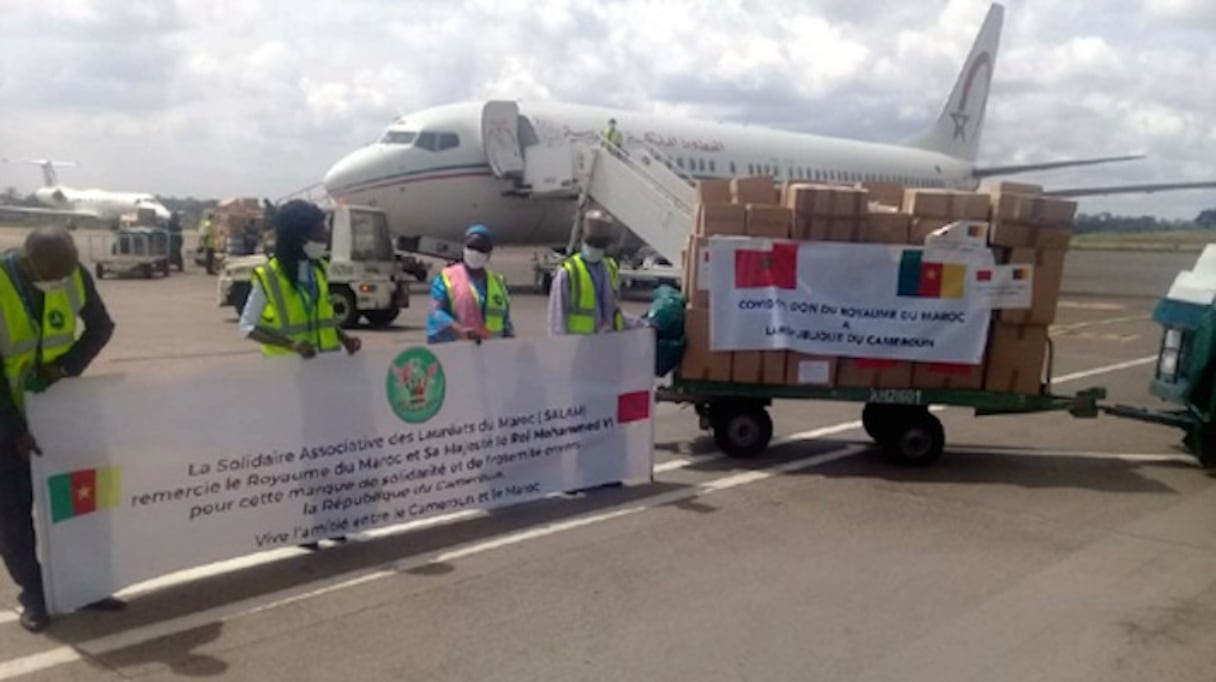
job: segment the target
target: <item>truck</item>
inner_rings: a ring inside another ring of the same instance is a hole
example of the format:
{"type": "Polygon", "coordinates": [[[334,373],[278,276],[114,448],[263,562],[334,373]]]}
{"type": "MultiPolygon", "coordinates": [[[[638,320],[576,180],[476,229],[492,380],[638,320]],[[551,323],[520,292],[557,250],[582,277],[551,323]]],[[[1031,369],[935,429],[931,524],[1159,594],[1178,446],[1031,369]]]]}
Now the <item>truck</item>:
{"type": "MultiPolygon", "coordinates": [[[[353,328],[362,317],[374,328],[388,327],[398,318],[401,309],[409,306],[409,291],[405,274],[396,256],[386,214],[378,209],[365,206],[336,205],[326,210],[329,239],[329,250],[325,259],[331,302],[337,323],[344,328],[353,328]]],[[[269,261],[266,254],[227,257],[217,281],[217,302],[220,307],[232,307],[239,317],[251,288],[254,270],[269,261]]],[[[266,253],[271,252],[271,244],[266,244],[266,253]]]]}

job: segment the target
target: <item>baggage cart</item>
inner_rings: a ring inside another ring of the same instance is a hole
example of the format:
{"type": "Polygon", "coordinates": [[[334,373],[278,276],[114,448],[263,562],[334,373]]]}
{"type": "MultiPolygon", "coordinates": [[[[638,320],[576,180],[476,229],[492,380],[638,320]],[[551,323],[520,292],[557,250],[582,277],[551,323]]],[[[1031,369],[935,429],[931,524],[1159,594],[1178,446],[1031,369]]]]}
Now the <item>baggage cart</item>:
{"type": "Polygon", "coordinates": [[[170,273],[170,236],[168,231],[160,228],[142,227],[121,228],[112,235],[90,235],[88,243],[89,259],[94,265],[96,279],[103,279],[108,272],[123,275],[137,274],[150,280],[157,271],[167,278],[170,273]]]}
{"type": "Polygon", "coordinates": [[[947,442],[943,424],[930,410],[931,406],[970,407],[976,416],[1009,415],[1061,411],[1078,418],[1097,418],[1101,411],[1099,403],[1107,397],[1105,388],[1092,388],[1068,395],[1052,393],[1050,383],[1054,355],[1049,341],[1046,380],[1037,394],[1008,393],[976,390],[934,389],[841,388],[716,382],[684,379],[676,372],[671,385],[656,390],[657,401],[693,405],[702,429],[712,431],[717,446],[729,456],[740,458],[755,457],[766,450],[773,436],[773,423],[767,409],[774,400],[808,400],[863,403],[861,418],[863,429],[877,443],[888,458],[901,465],[926,466],[935,463],[942,455],[947,442]]]}

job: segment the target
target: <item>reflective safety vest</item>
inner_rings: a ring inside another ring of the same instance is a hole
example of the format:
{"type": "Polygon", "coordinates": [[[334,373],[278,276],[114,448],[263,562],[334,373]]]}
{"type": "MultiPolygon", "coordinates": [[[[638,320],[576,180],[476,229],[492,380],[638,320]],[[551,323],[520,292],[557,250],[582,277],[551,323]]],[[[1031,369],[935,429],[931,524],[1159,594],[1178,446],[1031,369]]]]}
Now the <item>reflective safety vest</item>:
{"type": "Polygon", "coordinates": [[[603,139],[610,145],[615,147],[619,147],[623,146],[623,136],[619,129],[613,127],[609,127],[604,130],[602,134],[603,139]]]}
{"type": "MultiPolygon", "coordinates": [[[[586,263],[581,254],[576,254],[562,262],[562,267],[567,273],[568,286],[566,304],[566,331],[571,334],[597,334],[597,301],[595,287],[586,263]]],[[[608,272],[612,291],[616,293],[619,301],[619,269],[615,260],[605,257],[604,262],[608,272]]],[[[624,329],[624,319],[618,307],[614,312],[613,323],[613,331],[620,331],[624,329]]]]}
{"type": "MultiPolygon", "coordinates": [[[[267,301],[258,326],[285,337],[293,342],[308,341],[321,353],[341,349],[341,341],[334,318],[326,275],[321,267],[313,265],[317,288],[317,301],[313,301],[302,285],[294,285],[286,278],[277,259],[271,259],[267,264],[257,267],[254,272],[254,278],[264,291],[267,301]]],[[[294,354],[291,350],[268,344],[263,344],[263,354],[269,356],[294,354]]]]}
{"type": "Polygon", "coordinates": [[[460,324],[477,330],[484,329],[488,330],[492,338],[501,338],[504,333],[509,300],[507,286],[504,278],[500,275],[486,270],[487,299],[484,303],[484,318],[483,314],[483,303],[476,288],[471,281],[464,264],[456,263],[441,270],[441,277],[446,289],[449,302],[453,315],[460,324]]]}
{"type": "Polygon", "coordinates": [[[0,353],[3,357],[5,373],[10,392],[18,409],[24,411],[25,384],[40,364],[47,364],[64,355],[75,344],[78,314],[85,302],[85,286],[79,267],[74,273],[67,288],[45,294],[41,320],[32,319],[27,302],[21,295],[31,284],[14,280],[11,269],[15,269],[15,262],[10,258],[0,264],[0,353]]]}
{"type": "Polygon", "coordinates": [[[215,230],[211,220],[207,218],[202,225],[201,236],[202,246],[205,248],[215,248],[216,237],[215,230]]]}

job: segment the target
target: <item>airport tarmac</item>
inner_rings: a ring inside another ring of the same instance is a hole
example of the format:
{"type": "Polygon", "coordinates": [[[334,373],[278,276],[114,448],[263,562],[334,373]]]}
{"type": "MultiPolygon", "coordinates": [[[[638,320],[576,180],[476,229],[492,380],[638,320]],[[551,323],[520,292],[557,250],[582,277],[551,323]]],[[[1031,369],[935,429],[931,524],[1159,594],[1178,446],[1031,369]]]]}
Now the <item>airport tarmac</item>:
{"type": "MultiPolygon", "coordinates": [[[[960,408],[943,410],[950,445],[940,465],[923,471],[892,467],[877,457],[860,427],[858,405],[782,402],[772,408],[779,441],[765,457],[747,462],[723,459],[689,411],[662,404],[656,414],[656,480],[574,497],[557,497],[489,514],[468,514],[375,533],[313,555],[289,548],[199,571],[187,582],[160,584],[134,594],[127,613],[65,616],[46,636],[28,636],[10,611],[0,611],[0,679],[44,680],[210,677],[238,680],[549,680],[855,680],[900,682],[974,680],[1213,680],[1216,668],[1216,482],[1176,449],[1178,432],[1111,418],[1076,420],[1060,414],[975,419],[960,408]]],[[[1194,255],[1076,252],[1069,256],[1059,320],[1055,326],[1057,391],[1107,386],[1111,401],[1153,405],[1146,392],[1160,336],[1148,314],[1177,271],[1193,263],[1194,255]]],[[[236,334],[233,312],[216,307],[214,281],[193,267],[164,281],[104,280],[99,288],[119,326],[114,340],[91,372],[151,372],[166,362],[221,362],[225,356],[258,352],[236,334]]],[[[414,303],[391,331],[358,331],[369,347],[421,341],[426,296],[418,288],[414,303]]],[[[518,293],[512,309],[521,336],[545,334],[545,298],[518,293]]],[[[526,253],[515,250],[496,259],[513,281],[527,281],[526,253]]],[[[0,578],[0,600],[12,604],[15,590],[0,578]]],[[[0,230],[0,248],[19,241],[20,233],[0,230]]],[[[198,435],[223,426],[200,416],[198,435]]]]}

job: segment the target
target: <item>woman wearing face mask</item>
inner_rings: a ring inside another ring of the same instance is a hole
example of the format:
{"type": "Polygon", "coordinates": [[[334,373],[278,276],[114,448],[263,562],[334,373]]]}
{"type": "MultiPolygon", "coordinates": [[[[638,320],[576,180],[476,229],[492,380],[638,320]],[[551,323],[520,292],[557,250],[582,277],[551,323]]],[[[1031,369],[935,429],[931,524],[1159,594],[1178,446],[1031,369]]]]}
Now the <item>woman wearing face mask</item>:
{"type": "Polygon", "coordinates": [[[445,267],[434,279],[431,288],[431,299],[427,322],[427,343],[442,343],[460,340],[472,340],[476,342],[493,338],[509,338],[514,336],[506,281],[501,275],[486,269],[493,249],[492,233],[483,225],[474,225],[466,231],[462,262],[445,267]]]}
{"type": "Polygon", "coordinates": [[[567,258],[556,271],[550,294],[548,317],[551,335],[606,333],[644,326],[643,322],[622,313],[618,303],[620,294],[619,269],[615,260],[606,256],[606,250],[613,242],[615,227],[612,220],[597,210],[586,213],[583,223],[583,242],[580,252],[567,258]]]}
{"type": "MultiPolygon", "coordinates": [[[[321,260],[327,249],[327,233],[324,213],[312,203],[293,199],[277,211],[274,255],[268,263],[255,269],[251,290],[240,319],[240,330],[245,337],[262,344],[263,354],[269,356],[296,354],[304,358],[313,358],[319,352],[333,352],[343,348],[352,355],[361,349],[361,341],[344,333],[335,323],[324,265],[321,260]]],[[[299,546],[312,551],[319,549],[319,544],[313,541],[299,546]]],[[[345,542],[345,536],[329,538],[335,542],[345,542]]]]}
{"type": "Polygon", "coordinates": [[[335,323],[324,266],[320,260],[328,248],[324,213],[312,203],[294,199],[277,211],[274,255],[269,262],[255,270],[251,290],[241,316],[239,327],[244,336],[262,345],[264,355],[271,356],[296,354],[310,359],[320,352],[332,352],[343,348],[352,355],[361,348],[361,340],[346,335],[335,323]]]}

